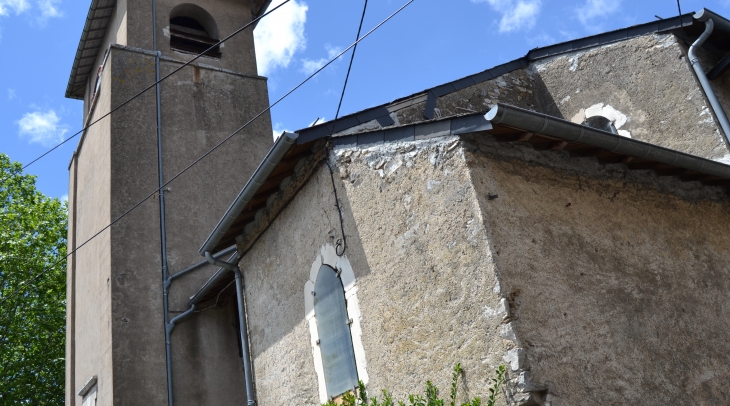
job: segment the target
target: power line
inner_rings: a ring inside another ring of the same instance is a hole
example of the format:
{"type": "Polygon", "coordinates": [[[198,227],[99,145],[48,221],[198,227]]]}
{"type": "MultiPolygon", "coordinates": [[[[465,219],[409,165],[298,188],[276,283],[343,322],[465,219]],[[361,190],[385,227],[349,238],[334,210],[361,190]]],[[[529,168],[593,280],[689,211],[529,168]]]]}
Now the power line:
{"type": "MultiPolygon", "coordinates": [[[[336,253],[339,257],[345,254],[347,246],[346,236],[344,230],[344,224],[342,211],[334,181],[334,174],[331,165],[327,161],[327,166],[330,172],[334,196],[336,202],[336,206],[339,216],[342,239],[342,251],[339,252],[340,241],[339,240],[336,246],[336,253]]],[[[338,118],[344,96],[351,71],[355,55],[357,48],[356,44],[352,52],[347,72],[336,113],[329,136],[331,138],[334,132],[335,125],[338,118]]],[[[357,33],[356,40],[359,40],[364,19],[366,12],[368,0],[365,0],[359,27],[357,33]]]]}
{"type": "MultiPolygon", "coordinates": [[[[270,110],[291,94],[302,86],[320,72],[330,65],[344,54],[366,38],[413,2],[416,0],[410,0],[394,12],[356,41],[330,60],[316,71],[289,91],[268,107],[259,113],[194,161],[163,184],[158,188],[134,205],[122,214],[66,255],[64,258],[53,263],[48,267],[34,276],[29,280],[23,283],[24,286],[35,281],[61,263],[66,259],[119,221],[161,190],[205,158],[261,116],[270,110]]],[[[19,288],[0,300],[0,305],[4,304],[7,300],[21,292],[19,288]]]]}
{"type": "MultiPolygon", "coordinates": [[[[173,71],[162,78],[156,81],[129,99],[123,102],[119,105],[115,107],[98,119],[88,124],[80,130],[65,140],[58,144],[23,166],[21,169],[23,170],[57,149],[72,139],[81,134],[97,123],[128,104],[168,78],[178,72],[223,43],[270,14],[287,3],[292,0],[284,0],[282,3],[258,17],[242,27],[238,29],[231,34],[197,55],[189,61],[184,63],[173,71]]],[[[1,180],[4,182],[7,178],[1,180]]]]}
{"type": "Polygon", "coordinates": [[[681,9],[680,0],[677,0],[678,12],[680,17],[680,21],[681,19],[682,14],[681,9]]]}

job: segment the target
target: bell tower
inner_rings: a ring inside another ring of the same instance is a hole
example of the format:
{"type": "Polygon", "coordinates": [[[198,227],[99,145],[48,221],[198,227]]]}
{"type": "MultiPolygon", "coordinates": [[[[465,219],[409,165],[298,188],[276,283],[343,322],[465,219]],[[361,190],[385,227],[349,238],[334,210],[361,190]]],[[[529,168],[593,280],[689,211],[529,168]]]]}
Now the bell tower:
{"type": "Polygon", "coordinates": [[[267,112],[181,175],[183,170],[269,106],[266,79],[257,74],[252,25],[105,118],[100,118],[244,25],[263,14],[270,0],[92,0],[72,69],[65,97],[84,100],[84,125],[96,122],[82,134],[69,166],[69,251],[78,250],[68,258],[66,378],[66,406],[247,404],[235,306],[223,298],[206,309],[189,310],[188,299],[216,270],[205,266],[177,278],[175,274],[201,261],[197,249],[272,145],[271,119],[267,112]],[[185,321],[172,325],[173,318],[184,314],[185,321]]]}

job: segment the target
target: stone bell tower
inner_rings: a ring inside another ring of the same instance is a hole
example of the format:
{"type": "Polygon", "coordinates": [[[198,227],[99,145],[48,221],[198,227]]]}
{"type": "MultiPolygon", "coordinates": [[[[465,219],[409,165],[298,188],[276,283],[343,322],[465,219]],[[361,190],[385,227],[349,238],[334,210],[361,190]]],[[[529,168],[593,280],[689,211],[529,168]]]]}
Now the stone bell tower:
{"type": "MultiPolygon", "coordinates": [[[[196,250],[272,145],[271,121],[268,112],[157,193],[160,187],[268,106],[267,81],[257,74],[252,26],[110,115],[84,131],[70,163],[69,212],[69,252],[77,250],[68,261],[66,380],[66,405],[172,405],[246,404],[246,396],[234,306],[222,303],[192,314],[170,334],[171,356],[166,356],[166,329],[170,320],[188,310],[187,300],[216,269],[206,266],[168,283],[170,276],[202,260],[196,250]],[[128,210],[151,194],[149,198],[126,215],[128,210]]],[[[92,0],[72,69],[66,96],[84,101],[84,125],[92,123],[224,37],[263,14],[270,0],[92,0]]]]}

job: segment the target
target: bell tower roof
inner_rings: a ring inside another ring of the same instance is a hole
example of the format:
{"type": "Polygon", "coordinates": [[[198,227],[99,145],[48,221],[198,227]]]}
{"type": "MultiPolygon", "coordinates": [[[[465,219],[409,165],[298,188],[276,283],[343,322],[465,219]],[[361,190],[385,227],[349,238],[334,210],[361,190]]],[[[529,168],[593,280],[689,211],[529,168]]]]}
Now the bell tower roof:
{"type": "MultiPolygon", "coordinates": [[[[68,98],[83,99],[89,76],[94,73],[95,65],[106,39],[109,26],[117,6],[117,0],[92,0],[75,57],[65,95],[68,98]]],[[[256,18],[265,12],[272,0],[239,0],[243,1],[250,1],[252,18],[256,18]]]]}

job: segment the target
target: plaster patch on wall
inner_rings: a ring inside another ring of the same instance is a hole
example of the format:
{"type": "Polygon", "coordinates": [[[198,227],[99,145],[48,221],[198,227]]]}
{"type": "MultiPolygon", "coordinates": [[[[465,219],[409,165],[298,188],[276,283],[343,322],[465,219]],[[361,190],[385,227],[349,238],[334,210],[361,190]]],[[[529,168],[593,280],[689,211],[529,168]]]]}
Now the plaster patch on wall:
{"type": "Polygon", "coordinates": [[[509,366],[512,371],[517,371],[525,368],[525,350],[522,348],[515,348],[506,352],[503,359],[509,366]]]}
{"type": "Polygon", "coordinates": [[[485,307],[484,313],[486,317],[499,317],[508,318],[508,309],[509,307],[506,299],[502,298],[499,303],[497,307],[493,308],[486,306],[485,307]]]}
{"type": "Polygon", "coordinates": [[[676,40],[674,35],[668,34],[662,35],[654,34],[654,35],[658,42],[659,43],[652,48],[666,48],[671,46],[677,44],[676,40]]]}
{"type": "Polygon", "coordinates": [[[427,182],[426,189],[430,191],[437,187],[437,186],[441,184],[441,182],[436,180],[428,180],[427,182]]]}
{"type": "Polygon", "coordinates": [[[713,159],[714,161],[729,165],[730,165],[730,154],[725,154],[725,155],[719,158],[713,159]]]}
{"type": "Polygon", "coordinates": [[[708,107],[704,107],[700,113],[699,115],[700,117],[707,116],[707,117],[699,121],[698,124],[713,124],[714,120],[711,113],[710,114],[710,110],[708,107]]]}
{"type": "Polygon", "coordinates": [[[516,344],[519,345],[513,323],[507,323],[501,325],[500,335],[503,339],[511,341],[516,344]]]}
{"type": "Polygon", "coordinates": [[[579,63],[579,59],[577,54],[576,56],[569,58],[568,60],[570,63],[569,71],[574,72],[578,69],[579,63]]]}
{"type": "Polygon", "coordinates": [[[598,103],[584,109],[582,108],[571,118],[571,122],[581,124],[588,118],[596,116],[601,116],[607,118],[614,126],[617,130],[618,134],[628,138],[632,138],[630,131],[619,129],[624,126],[630,119],[629,117],[608,104],[598,103]]]}
{"type": "MultiPolygon", "coordinates": [[[[333,163],[340,162],[347,163],[359,158],[364,159],[370,169],[377,172],[381,178],[389,178],[395,175],[401,167],[412,168],[419,153],[424,152],[428,153],[428,159],[432,166],[440,166],[454,153],[463,155],[463,150],[457,148],[460,144],[460,138],[456,136],[445,136],[423,140],[396,142],[392,142],[369,147],[335,147],[333,151],[333,163]]],[[[340,177],[344,179],[349,177],[351,182],[356,183],[359,174],[352,174],[346,166],[339,166],[340,177]]]]}

